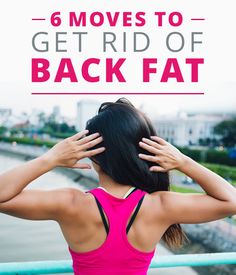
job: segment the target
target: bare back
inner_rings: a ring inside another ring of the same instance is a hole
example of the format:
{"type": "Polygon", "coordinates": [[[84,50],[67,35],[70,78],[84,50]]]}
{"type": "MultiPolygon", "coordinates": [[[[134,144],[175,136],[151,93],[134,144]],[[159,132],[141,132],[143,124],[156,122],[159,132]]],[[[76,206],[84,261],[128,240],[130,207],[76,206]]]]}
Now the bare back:
{"type": "MultiPolygon", "coordinates": [[[[75,196],[73,200],[73,204],[68,213],[61,218],[59,222],[62,232],[68,244],[74,251],[85,252],[93,250],[101,246],[105,242],[107,235],[99,210],[94,197],[89,193],[84,193],[81,198],[81,195],[75,196]]],[[[155,203],[154,203],[152,194],[146,194],[143,200],[142,204],[132,225],[127,235],[128,240],[132,246],[142,251],[152,251],[165,232],[169,225],[165,223],[164,215],[160,205],[159,209],[157,209],[157,196],[155,196],[155,203]]],[[[128,221],[129,222],[135,210],[134,209],[128,221]]],[[[108,221],[106,214],[104,212],[107,223],[108,221]]]]}

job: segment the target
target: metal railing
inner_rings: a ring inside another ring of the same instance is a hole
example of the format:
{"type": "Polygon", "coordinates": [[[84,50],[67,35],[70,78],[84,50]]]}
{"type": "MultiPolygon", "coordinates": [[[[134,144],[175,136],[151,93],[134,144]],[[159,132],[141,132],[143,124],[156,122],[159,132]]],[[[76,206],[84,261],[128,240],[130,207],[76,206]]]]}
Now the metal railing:
{"type": "MultiPolygon", "coordinates": [[[[232,264],[236,264],[236,252],[230,252],[226,253],[215,253],[193,254],[176,255],[166,256],[160,256],[154,257],[151,263],[150,268],[172,267],[187,266],[207,266],[211,265],[232,264]]],[[[43,274],[50,274],[69,273],[73,273],[72,266],[72,260],[61,260],[59,261],[45,261],[23,262],[0,263],[0,275],[20,275],[43,274]]]]}

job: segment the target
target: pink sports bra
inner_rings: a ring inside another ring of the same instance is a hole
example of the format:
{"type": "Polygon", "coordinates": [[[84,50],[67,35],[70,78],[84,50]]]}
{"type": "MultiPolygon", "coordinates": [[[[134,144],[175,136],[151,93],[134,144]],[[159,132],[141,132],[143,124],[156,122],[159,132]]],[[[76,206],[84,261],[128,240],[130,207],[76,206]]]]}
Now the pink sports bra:
{"type": "Polygon", "coordinates": [[[141,251],[130,244],[127,238],[127,234],[139,210],[145,195],[148,192],[136,188],[129,192],[127,198],[119,198],[114,196],[101,188],[95,188],[88,191],[94,196],[98,207],[107,233],[107,237],[104,243],[96,249],[86,252],[79,252],[73,251],[69,246],[68,248],[72,258],[74,274],[77,275],[146,275],[152,258],[154,257],[155,250],[148,252],[141,251]],[[135,208],[134,212],[127,227],[126,226],[129,217],[135,208]],[[108,225],[105,218],[104,211],[108,220],[108,225]]]}

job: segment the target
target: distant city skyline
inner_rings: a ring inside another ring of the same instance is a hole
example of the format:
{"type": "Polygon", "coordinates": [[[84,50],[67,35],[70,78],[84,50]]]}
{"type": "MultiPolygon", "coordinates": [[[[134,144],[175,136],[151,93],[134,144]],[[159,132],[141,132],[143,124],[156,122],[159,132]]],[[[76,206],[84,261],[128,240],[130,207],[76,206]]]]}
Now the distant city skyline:
{"type": "MultiPolygon", "coordinates": [[[[128,99],[138,108],[140,108],[152,118],[158,115],[176,113],[183,111],[190,113],[192,112],[217,113],[223,112],[224,113],[229,113],[236,112],[236,82],[229,82],[207,92],[203,95],[194,96],[190,95],[178,96],[162,95],[164,96],[156,95],[139,96],[125,95],[123,96],[128,99]]],[[[115,101],[123,95],[114,96],[106,95],[99,95],[98,97],[92,96],[75,96],[71,95],[63,96],[34,96],[22,91],[22,87],[17,83],[13,83],[9,84],[0,82],[0,108],[8,108],[12,109],[14,114],[19,114],[24,111],[29,112],[33,109],[38,109],[42,110],[46,113],[50,113],[55,105],[59,106],[63,115],[69,117],[74,117],[76,114],[76,104],[82,100],[97,100],[101,103],[107,101],[115,101]]]]}
{"type": "MultiPolygon", "coordinates": [[[[171,102],[174,98],[170,99],[170,103],[170,105],[167,101],[166,105],[160,104],[159,103],[164,101],[157,96],[149,96],[148,95],[146,99],[140,100],[136,98],[132,99],[134,96],[127,96],[123,95],[127,98],[139,109],[142,109],[146,114],[152,118],[156,118],[156,116],[161,115],[174,115],[181,112],[192,113],[211,113],[215,114],[220,113],[236,113],[236,105],[234,109],[234,104],[232,101],[222,102],[222,106],[214,106],[210,105],[208,100],[206,105],[199,106],[195,102],[193,98],[191,100],[196,104],[191,104],[190,101],[185,107],[184,104],[175,105],[171,104],[171,102]],[[150,97],[154,97],[154,100],[150,100],[150,97]],[[168,108],[169,105],[172,108],[168,108]],[[232,106],[228,105],[232,104],[232,106]]],[[[78,102],[90,100],[93,101],[98,102],[98,105],[106,101],[114,101],[123,96],[119,96],[115,97],[113,96],[105,97],[103,101],[100,96],[98,101],[93,97],[86,96],[71,100],[63,98],[63,102],[60,103],[61,99],[53,100],[54,104],[44,100],[46,99],[44,98],[42,103],[38,102],[29,104],[23,101],[12,102],[7,105],[7,101],[4,105],[0,95],[0,109],[11,109],[13,115],[20,115],[25,112],[30,113],[34,111],[42,111],[48,114],[52,113],[55,107],[59,107],[61,115],[70,118],[76,118],[77,112],[77,106],[78,102]]],[[[235,106],[236,104],[236,98],[235,100],[235,106]]]]}
{"type": "MultiPolygon", "coordinates": [[[[214,131],[215,126],[224,120],[232,119],[236,114],[227,114],[222,112],[217,114],[212,112],[212,113],[205,114],[201,112],[196,113],[192,112],[188,112],[180,111],[182,112],[161,114],[151,119],[158,135],[170,142],[176,145],[183,146],[196,145],[200,145],[207,141],[211,142],[219,140],[219,138],[214,131]]],[[[29,124],[33,128],[40,128],[44,126],[47,121],[54,121],[58,123],[66,123],[71,126],[73,125],[78,132],[86,128],[87,121],[91,118],[95,116],[100,105],[100,102],[96,100],[81,100],[76,103],[76,113],[70,118],[62,114],[61,109],[59,105],[54,105],[48,114],[41,109],[32,108],[30,112],[25,112],[25,111],[18,115],[14,113],[12,109],[0,108],[0,126],[4,126],[9,129],[13,127],[18,128],[24,127],[29,124]]],[[[147,114],[144,108],[144,104],[138,107],[147,114]]]]}

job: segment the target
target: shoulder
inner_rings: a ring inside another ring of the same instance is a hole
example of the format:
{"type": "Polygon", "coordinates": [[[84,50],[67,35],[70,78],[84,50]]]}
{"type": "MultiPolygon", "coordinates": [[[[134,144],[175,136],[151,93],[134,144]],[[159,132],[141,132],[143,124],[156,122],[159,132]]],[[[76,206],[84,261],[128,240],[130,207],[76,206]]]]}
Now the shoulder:
{"type": "Polygon", "coordinates": [[[75,198],[79,197],[77,196],[83,197],[84,194],[85,193],[80,190],[76,188],[67,187],[65,188],[54,189],[50,190],[55,197],[55,199],[59,199],[61,203],[66,202],[73,202],[75,198]]]}
{"type": "Polygon", "coordinates": [[[180,198],[178,193],[169,191],[157,191],[150,194],[149,193],[150,200],[150,204],[152,208],[154,213],[159,217],[163,217],[163,219],[169,220],[168,218],[171,213],[171,209],[180,198]]]}
{"type": "Polygon", "coordinates": [[[78,208],[83,206],[86,200],[87,195],[86,194],[86,193],[76,188],[68,187],[70,188],[63,188],[57,189],[53,191],[55,198],[59,202],[61,210],[62,215],[66,213],[67,214],[72,214],[77,210],[78,212],[78,208]]]}
{"type": "Polygon", "coordinates": [[[150,195],[152,199],[153,204],[156,205],[160,206],[163,210],[167,210],[169,206],[175,205],[173,204],[177,202],[185,195],[180,193],[171,191],[158,191],[150,194],[150,195]]]}
{"type": "Polygon", "coordinates": [[[87,222],[88,219],[94,217],[94,213],[96,213],[96,203],[94,203],[94,198],[89,192],[87,193],[76,188],[65,188],[65,194],[63,194],[63,198],[64,197],[61,201],[63,201],[63,208],[61,212],[59,223],[62,224],[71,224],[71,219],[75,220],[79,223],[82,223],[87,222]]]}
{"type": "Polygon", "coordinates": [[[159,192],[147,193],[146,191],[145,196],[142,205],[141,210],[143,210],[146,217],[148,217],[151,219],[156,219],[160,220],[161,216],[163,216],[164,211],[161,199],[161,194],[160,196],[159,192]]]}
{"type": "Polygon", "coordinates": [[[37,220],[57,220],[55,221],[63,220],[64,217],[69,216],[68,214],[73,213],[75,207],[76,201],[82,201],[84,196],[85,196],[83,192],[77,189],[73,188],[61,188],[57,189],[44,190],[40,189],[26,189],[21,192],[13,198],[3,203],[0,203],[0,212],[6,213],[6,214],[26,219],[37,220]]]}

